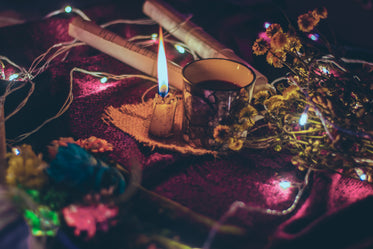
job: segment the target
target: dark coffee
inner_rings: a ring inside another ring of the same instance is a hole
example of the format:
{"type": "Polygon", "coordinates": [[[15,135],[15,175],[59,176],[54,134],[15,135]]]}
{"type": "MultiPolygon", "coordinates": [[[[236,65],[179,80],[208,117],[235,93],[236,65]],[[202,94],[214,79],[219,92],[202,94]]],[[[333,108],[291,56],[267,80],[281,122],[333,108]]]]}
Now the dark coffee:
{"type": "Polygon", "coordinates": [[[225,81],[219,80],[205,80],[207,81],[202,81],[196,84],[197,87],[201,89],[211,90],[224,91],[230,91],[228,90],[234,91],[239,89],[242,88],[233,83],[225,81]]]}

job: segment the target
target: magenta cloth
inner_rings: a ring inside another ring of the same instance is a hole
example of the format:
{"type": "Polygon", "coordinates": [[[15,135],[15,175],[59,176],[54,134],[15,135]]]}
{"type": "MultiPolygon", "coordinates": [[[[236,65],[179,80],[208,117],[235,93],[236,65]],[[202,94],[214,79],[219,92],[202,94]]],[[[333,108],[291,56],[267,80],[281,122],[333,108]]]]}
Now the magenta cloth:
{"type": "MultiPolygon", "coordinates": [[[[63,136],[72,136],[77,139],[94,136],[105,139],[114,145],[114,151],[108,156],[128,168],[132,159],[138,160],[143,166],[143,185],[161,195],[177,202],[198,213],[217,220],[223,216],[233,202],[242,201],[248,205],[281,210],[291,206],[296,193],[296,188],[282,190],[278,184],[284,180],[299,184],[303,181],[304,173],[296,170],[290,163],[290,156],[285,153],[277,153],[272,150],[258,151],[247,150],[217,159],[207,156],[183,156],[177,153],[161,150],[152,150],[140,144],[130,136],[112,125],[103,122],[101,118],[106,107],[111,106],[118,107],[124,103],[140,103],[142,93],[150,86],[149,82],[135,78],[101,84],[98,78],[80,73],[74,73],[73,89],[74,99],[68,112],[30,137],[25,142],[33,144],[36,148],[42,148],[51,140],[63,136]]],[[[227,223],[234,224],[247,229],[247,234],[240,244],[232,243],[232,248],[346,248],[373,248],[373,233],[370,227],[373,223],[373,186],[368,183],[343,177],[339,174],[318,172],[311,175],[310,184],[300,201],[298,208],[291,214],[284,216],[274,216],[239,210],[233,216],[228,218],[227,223]]],[[[54,115],[66,96],[69,82],[69,72],[74,67],[117,74],[142,73],[102,53],[87,46],[73,48],[65,61],[55,60],[48,69],[35,79],[37,86],[36,95],[31,97],[29,106],[23,111],[7,122],[7,131],[10,138],[35,127],[41,120],[54,115]]],[[[27,68],[34,59],[54,44],[71,40],[67,33],[68,24],[72,16],[63,15],[0,29],[0,54],[27,68]]],[[[108,4],[87,9],[85,13],[98,23],[125,17],[143,17],[140,6],[134,4],[133,9],[108,4]]],[[[243,35],[242,30],[230,29],[231,38],[223,41],[230,44],[245,58],[251,63],[256,63],[251,57],[248,43],[253,41],[257,32],[243,35]]],[[[111,29],[127,38],[145,31],[157,32],[158,26],[144,27],[128,25],[116,25],[111,29]]],[[[226,25],[230,24],[239,29],[245,28],[236,23],[249,21],[241,15],[226,17],[226,25]]],[[[175,52],[168,53],[169,58],[175,60],[183,65],[191,59],[175,52]]],[[[267,72],[267,67],[260,68],[261,62],[253,66],[263,72],[267,72]]],[[[276,76],[276,72],[268,70],[269,78],[276,76]]],[[[217,27],[209,27],[212,31],[217,27]]]]}

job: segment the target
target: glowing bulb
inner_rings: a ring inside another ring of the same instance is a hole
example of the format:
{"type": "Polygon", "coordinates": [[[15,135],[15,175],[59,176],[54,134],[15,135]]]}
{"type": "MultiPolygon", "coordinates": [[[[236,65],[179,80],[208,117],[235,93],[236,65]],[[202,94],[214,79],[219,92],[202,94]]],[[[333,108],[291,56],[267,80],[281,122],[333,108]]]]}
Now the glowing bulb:
{"type": "Polygon", "coordinates": [[[272,23],[266,22],[264,24],[264,28],[267,29],[271,24],[272,23]]]}
{"type": "Polygon", "coordinates": [[[280,187],[284,190],[285,190],[291,187],[291,182],[287,181],[283,180],[285,181],[281,181],[279,184],[280,187]]]}
{"type": "Polygon", "coordinates": [[[106,77],[104,77],[100,79],[100,82],[103,84],[107,82],[108,80],[108,78],[106,77]]]}
{"type": "Polygon", "coordinates": [[[319,39],[319,35],[315,33],[316,34],[310,34],[309,33],[308,38],[314,41],[317,41],[319,39]]]}
{"type": "Polygon", "coordinates": [[[308,116],[306,112],[305,112],[301,114],[299,121],[299,125],[304,126],[307,122],[308,116]]]}
{"type": "Polygon", "coordinates": [[[360,177],[361,180],[364,181],[368,178],[367,177],[366,174],[361,174],[360,177]]]}
{"type": "Polygon", "coordinates": [[[157,33],[153,33],[151,36],[152,41],[153,40],[157,40],[158,36],[158,34],[157,33]]]}
{"type": "Polygon", "coordinates": [[[322,67],[322,72],[326,74],[329,74],[329,70],[325,67],[322,67]]]}
{"type": "Polygon", "coordinates": [[[12,148],[12,152],[16,155],[19,155],[20,153],[19,149],[17,148],[12,148]]]}
{"type": "Polygon", "coordinates": [[[178,44],[174,44],[176,45],[174,46],[178,52],[182,54],[185,53],[185,48],[178,44]]]}
{"type": "Polygon", "coordinates": [[[67,13],[71,13],[72,9],[72,7],[68,5],[64,8],[64,11],[67,13]]]}
{"type": "Polygon", "coordinates": [[[13,75],[9,76],[9,81],[12,81],[16,79],[16,77],[17,79],[19,75],[17,74],[11,74],[13,75]]]}

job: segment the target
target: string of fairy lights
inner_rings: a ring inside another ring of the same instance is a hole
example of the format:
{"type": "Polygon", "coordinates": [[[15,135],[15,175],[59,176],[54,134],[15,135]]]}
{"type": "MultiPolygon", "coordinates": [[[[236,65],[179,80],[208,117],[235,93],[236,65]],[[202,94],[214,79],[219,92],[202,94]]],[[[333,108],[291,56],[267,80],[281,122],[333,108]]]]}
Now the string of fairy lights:
{"type": "MultiPolygon", "coordinates": [[[[70,41],[54,44],[47,51],[36,58],[27,70],[4,56],[0,56],[1,78],[9,82],[5,92],[2,97],[5,98],[15,91],[17,91],[25,85],[16,85],[21,81],[29,82],[31,86],[26,97],[21,102],[12,113],[8,114],[4,119],[7,120],[21,110],[27,103],[35,88],[35,84],[33,81],[37,76],[46,70],[53,61],[63,55],[61,61],[66,60],[72,48],[86,45],[85,43],[75,39],[70,41]],[[18,71],[8,76],[6,74],[7,63],[18,71]]],[[[304,177],[303,182],[298,183],[294,183],[287,181],[281,181],[279,184],[282,189],[297,188],[297,193],[292,203],[287,209],[281,210],[251,206],[241,201],[236,201],[232,203],[228,209],[215,224],[210,231],[202,247],[204,249],[209,249],[220,227],[227,222],[228,218],[236,214],[237,210],[245,210],[249,212],[257,212],[270,215],[281,216],[287,215],[295,210],[305,190],[309,185],[309,179],[312,170],[309,168],[304,177]]],[[[139,74],[128,74],[116,75],[104,72],[91,71],[76,67],[70,71],[70,78],[69,91],[67,96],[59,111],[52,117],[46,120],[37,127],[31,131],[20,135],[15,138],[6,140],[9,146],[20,142],[39,130],[46,124],[64,114],[69,108],[73,100],[73,91],[74,73],[81,73],[96,77],[103,85],[111,80],[118,81],[123,79],[136,77],[158,83],[155,78],[139,74]]],[[[135,20],[119,19],[100,25],[103,29],[111,25],[124,24],[147,25],[154,25],[158,23],[150,19],[141,19],[135,20]]],[[[199,58],[195,52],[184,43],[166,38],[173,33],[170,31],[165,36],[165,41],[173,45],[176,50],[182,54],[186,52],[192,55],[194,61],[199,58]]],[[[88,21],[92,20],[82,11],[67,5],[66,7],[52,12],[45,16],[45,18],[51,18],[57,15],[64,14],[76,14],[88,21]]],[[[140,35],[129,38],[128,41],[133,42],[143,47],[151,46],[158,38],[158,34],[151,34],[149,35],[140,35]]],[[[319,117],[326,131],[331,139],[333,139],[327,128],[332,124],[322,117],[321,113],[316,110],[316,113],[319,117]]],[[[309,107],[308,104],[298,120],[301,127],[307,123],[307,112],[309,107]]],[[[347,63],[364,63],[373,66],[373,63],[360,60],[355,60],[343,58],[342,60],[347,63]]],[[[290,79],[287,77],[280,77],[269,84],[273,87],[278,82],[290,79]]],[[[326,56],[320,60],[327,63],[337,63],[326,56]]],[[[319,38],[317,34],[310,34],[309,38],[315,41],[319,38]]],[[[361,180],[367,179],[363,172],[357,172],[361,180]]],[[[302,89],[306,97],[307,95],[307,89],[302,89]]],[[[271,24],[266,22],[264,27],[268,27],[271,24]]],[[[186,21],[190,20],[193,16],[189,15],[186,21]]],[[[336,66],[343,70],[342,66],[336,64],[336,66]]],[[[144,99],[145,92],[142,99],[144,99]]]]}

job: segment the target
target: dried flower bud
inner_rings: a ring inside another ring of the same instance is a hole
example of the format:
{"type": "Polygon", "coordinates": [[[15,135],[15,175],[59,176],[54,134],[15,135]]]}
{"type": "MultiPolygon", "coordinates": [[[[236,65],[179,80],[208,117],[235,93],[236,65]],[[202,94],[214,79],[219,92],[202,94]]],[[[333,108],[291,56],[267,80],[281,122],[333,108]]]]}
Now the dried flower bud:
{"type": "Polygon", "coordinates": [[[299,87],[296,85],[292,85],[288,87],[287,87],[282,94],[285,99],[287,100],[291,99],[298,98],[300,94],[299,93],[299,87]]]}
{"type": "Polygon", "coordinates": [[[252,47],[253,53],[256,55],[264,55],[269,49],[269,44],[262,38],[257,38],[252,47]]]}
{"type": "Polygon", "coordinates": [[[229,142],[228,147],[232,150],[237,151],[241,150],[241,149],[243,146],[243,141],[242,139],[230,138],[229,137],[229,142]]]}
{"type": "MultiPolygon", "coordinates": [[[[300,41],[297,37],[291,36],[289,36],[288,40],[288,44],[287,44],[285,49],[289,50],[289,51],[294,53],[299,52],[302,47],[302,45],[300,41]]],[[[297,62],[295,60],[299,60],[296,58],[294,58],[294,65],[297,62]]]]}
{"type": "Polygon", "coordinates": [[[283,107],[284,107],[284,100],[283,96],[279,95],[275,95],[273,96],[265,101],[264,100],[264,104],[267,108],[269,112],[273,112],[283,107]]]}
{"type": "Polygon", "coordinates": [[[253,96],[254,98],[254,104],[263,104],[263,103],[267,98],[268,100],[269,95],[268,91],[264,90],[260,91],[259,91],[253,96]]]}
{"type": "Polygon", "coordinates": [[[272,38],[275,34],[279,32],[283,32],[283,30],[281,26],[279,25],[281,24],[273,23],[275,24],[271,24],[266,30],[266,35],[270,38],[272,38]]]}
{"type": "Polygon", "coordinates": [[[273,50],[273,51],[278,52],[278,51],[282,51],[289,46],[290,41],[287,35],[288,34],[286,34],[282,32],[276,32],[278,33],[274,34],[271,40],[270,45],[273,50]]]}
{"type": "Polygon", "coordinates": [[[282,149],[281,145],[276,145],[274,148],[275,151],[278,152],[282,150],[282,149]]]}
{"type": "Polygon", "coordinates": [[[308,12],[308,13],[300,15],[298,18],[298,26],[301,31],[305,32],[309,32],[313,30],[318,23],[319,22],[319,18],[315,18],[312,12],[308,12]]]}
{"type": "Polygon", "coordinates": [[[326,19],[328,14],[327,9],[324,7],[319,7],[321,8],[317,8],[312,11],[313,16],[316,18],[322,19],[326,19]]]}
{"type": "Polygon", "coordinates": [[[112,144],[108,143],[106,140],[98,138],[94,136],[92,136],[87,139],[80,139],[75,143],[85,149],[94,153],[112,151],[113,149],[113,148],[112,144]]]}
{"type": "Polygon", "coordinates": [[[258,113],[256,109],[252,106],[250,105],[248,105],[242,109],[239,113],[239,118],[243,118],[254,119],[254,118],[258,113]]]}
{"type": "Polygon", "coordinates": [[[267,62],[271,65],[272,65],[277,68],[282,68],[284,66],[283,63],[286,59],[286,53],[282,52],[269,52],[266,57],[267,62]]]}
{"type": "Polygon", "coordinates": [[[223,125],[219,125],[215,127],[213,134],[213,136],[216,142],[221,143],[222,143],[227,139],[228,139],[230,129],[229,126],[223,125]]]}

